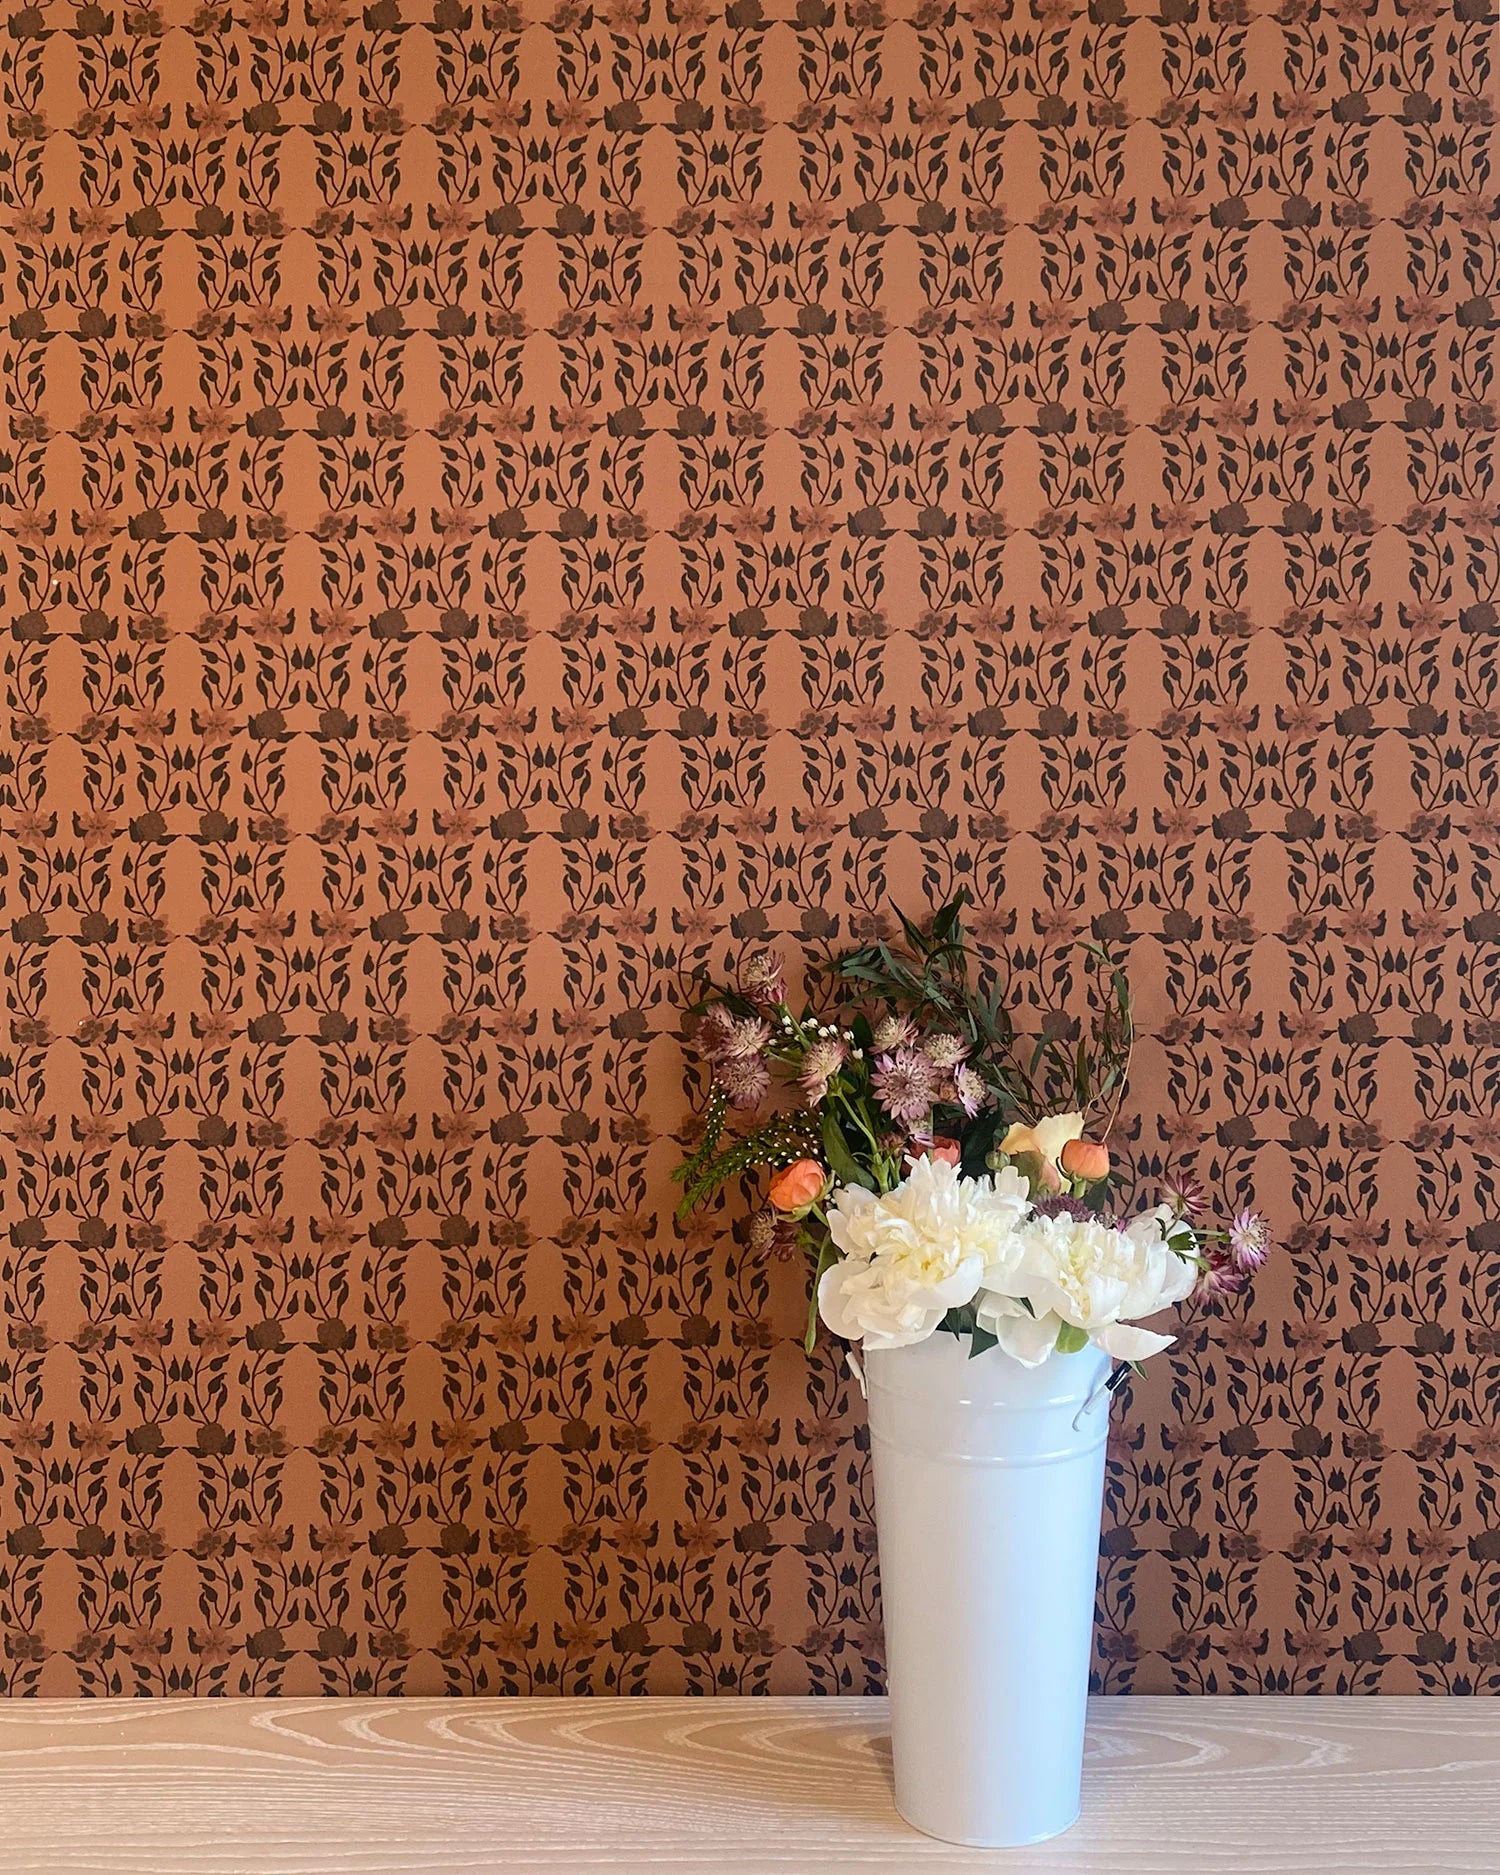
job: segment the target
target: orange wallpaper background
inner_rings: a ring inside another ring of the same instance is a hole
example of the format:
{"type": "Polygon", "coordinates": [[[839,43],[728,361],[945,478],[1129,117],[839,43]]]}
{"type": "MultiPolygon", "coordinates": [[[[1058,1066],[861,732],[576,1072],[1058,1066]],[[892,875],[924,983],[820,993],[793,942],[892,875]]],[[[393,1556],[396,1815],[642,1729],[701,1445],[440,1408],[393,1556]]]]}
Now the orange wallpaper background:
{"type": "Polygon", "coordinates": [[[1017,999],[1035,1012],[1066,999],[1080,935],[1129,952],[1148,1034],[1130,1115],[1142,1186],[1170,1164],[1274,1213],[1287,1247],[1249,1305],[1194,1322],[1120,1412],[1105,1542],[1098,1671],[1106,1690],[1493,1691],[1500,1682],[1497,707],[1492,16],[1486,0],[1306,0],[883,7],[878,0],[675,0],[523,12],[500,0],[47,4],[5,13],[0,167],[3,1050],[0,1054],[0,1665],[11,1693],[865,1691],[879,1682],[878,1591],[857,1420],[833,1358],[801,1357],[801,1271],[755,1260],[723,1219],[677,1234],[666,1183],[692,1082],[675,1037],[685,982],[769,933],[821,952],[965,883],[1017,999]]]}

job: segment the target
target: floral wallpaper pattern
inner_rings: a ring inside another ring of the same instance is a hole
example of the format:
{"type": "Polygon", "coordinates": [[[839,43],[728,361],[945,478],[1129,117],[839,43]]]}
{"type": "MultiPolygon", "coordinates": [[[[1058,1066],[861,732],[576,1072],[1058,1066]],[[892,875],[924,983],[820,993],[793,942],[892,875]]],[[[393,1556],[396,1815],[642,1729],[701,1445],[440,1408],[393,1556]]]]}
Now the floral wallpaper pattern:
{"type": "Polygon", "coordinates": [[[112,4],[10,5],[1,30],[0,867],[4,1020],[0,1043],[0,1670],[10,1693],[865,1692],[880,1684],[878,1584],[858,1417],[834,1357],[801,1356],[802,1272],[754,1256],[724,1217],[680,1235],[667,1182],[693,1089],[677,1009],[695,974],[772,935],[817,955],[958,887],[1033,1026],[1071,995],[1084,936],[1129,955],[1145,1026],[1128,1142],[1143,1189],[1170,1167],[1274,1213],[1285,1249],[1250,1304],[1196,1320],[1118,1412],[1101,1583],[1098,1678],[1105,1691],[1495,1691],[1500,1682],[1497,714],[1495,24],[1488,0],[1161,0],[882,6],[878,0],[642,0],[522,11],[502,0],[112,4]]]}

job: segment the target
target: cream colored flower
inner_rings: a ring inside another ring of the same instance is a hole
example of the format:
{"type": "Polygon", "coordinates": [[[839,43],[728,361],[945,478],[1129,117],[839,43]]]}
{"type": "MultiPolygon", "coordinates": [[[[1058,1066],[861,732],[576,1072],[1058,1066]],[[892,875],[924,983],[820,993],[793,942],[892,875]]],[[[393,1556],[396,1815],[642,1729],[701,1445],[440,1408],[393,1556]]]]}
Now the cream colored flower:
{"type": "Polygon", "coordinates": [[[966,1179],[944,1159],[928,1156],[914,1161],[907,1177],[893,1193],[880,1195],[855,1187],[841,1187],[828,1209],[829,1229],[842,1258],[825,1271],[819,1285],[819,1312],[830,1331],[869,1349],[896,1348],[924,1340],[934,1332],[947,1310],[970,1302],[983,1284],[1000,1289],[1011,1283],[1021,1247],[1016,1231],[1029,1212],[1026,1180],[1010,1167],[991,1178],[966,1179]]]}
{"type": "Polygon", "coordinates": [[[1000,1151],[1012,1158],[1034,1155],[1040,1162],[1042,1183],[1050,1190],[1061,1191],[1066,1181],[1058,1163],[1066,1144],[1083,1137],[1084,1123],[1081,1113],[1072,1113],[1045,1117],[1030,1125],[1018,1122],[1012,1125],[1000,1144],[1000,1151]]]}
{"type": "Polygon", "coordinates": [[[1022,1254],[1007,1283],[995,1290],[986,1285],[979,1298],[978,1319],[1013,1357],[1027,1365],[1040,1364],[1056,1347],[1059,1334],[1070,1328],[1116,1359],[1138,1361],[1169,1346],[1174,1338],[1131,1325],[1183,1300],[1195,1285],[1196,1265],[1169,1242],[1169,1235],[1180,1242],[1189,1235],[1174,1213],[1164,1205],[1117,1228],[1097,1219],[1034,1216],[1021,1228],[1022,1254]]]}

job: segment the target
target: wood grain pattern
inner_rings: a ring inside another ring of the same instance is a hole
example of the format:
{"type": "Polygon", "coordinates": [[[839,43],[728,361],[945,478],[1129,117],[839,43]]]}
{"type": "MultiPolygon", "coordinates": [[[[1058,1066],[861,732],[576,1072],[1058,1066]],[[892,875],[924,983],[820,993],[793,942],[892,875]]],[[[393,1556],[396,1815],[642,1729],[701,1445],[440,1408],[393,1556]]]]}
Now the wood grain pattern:
{"type": "Polygon", "coordinates": [[[688,1875],[789,1875],[789,1871],[1019,1870],[1042,1875],[1491,1875],[1500,1867],[1500,1710],[1484,1701],[1128,1698],[1093,1703],[1084,1819],[1070,1835],[1040,1849],[985,1854],[934,1843],[905,1827],[891,1805],[883,1700],[51,1701],[0,1705],[0,1868],[8,1875],[512,1875],[516,1872],[657,1869],[688,1875]]]}

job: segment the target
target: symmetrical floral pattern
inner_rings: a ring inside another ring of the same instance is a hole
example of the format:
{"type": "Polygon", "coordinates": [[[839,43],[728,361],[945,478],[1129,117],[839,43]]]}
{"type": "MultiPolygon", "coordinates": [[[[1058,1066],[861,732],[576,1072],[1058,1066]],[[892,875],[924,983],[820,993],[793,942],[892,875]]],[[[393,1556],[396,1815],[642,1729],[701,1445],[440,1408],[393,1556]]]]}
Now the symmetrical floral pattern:
{"type": "Polygon", "coordinates": [[[976,895],[980,933],[1033,1008],[1060,1004],[1083,935],[1128,954],[1147,1031],[1132,1110],[1141,1183],[1192,1172],[1231,1207],[1256,1197],[1291,1244],[1249,1314],[1197,1320],[1125,1408],[1111,1477],[1098,1676],[1106,1690],[1496,1690],[1500,1683],[1497,717],[1494,92],[1491,0],[1158,0],[1000,0],[888,10],[876,0],[643,0],[524,13],[503,0],[45,2],[5,14],[0,168],[3,1051],[0,1055],[0,1667],[11,1693],[864,1690],[879,1683],[878,1587],[857,1422],[835,1360],[800,1354],[802,1276],[715,1224],[677,1234],[667,1177],[688,1098],[674,1012],[690,977],[771,934],[834,946],[871,930],[886,905],[976,895]]]}

